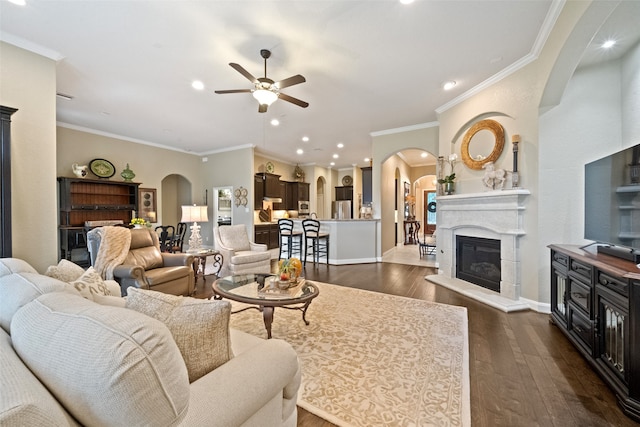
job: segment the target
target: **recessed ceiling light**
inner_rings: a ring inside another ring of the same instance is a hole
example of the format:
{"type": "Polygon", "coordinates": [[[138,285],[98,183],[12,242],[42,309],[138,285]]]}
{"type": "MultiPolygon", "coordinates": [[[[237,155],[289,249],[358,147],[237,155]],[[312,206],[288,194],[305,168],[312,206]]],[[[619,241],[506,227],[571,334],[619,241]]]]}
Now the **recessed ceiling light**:
{"type": "Polygon", "coordinates": [[[271,123],[272,126],[278,126],[280,123],[278,119],[272,119],[270,123],[271,123]]]}
{"type": "Polygon", "coordinates": [[[416,0],[399,0],[400,3],[404,5],[407,5],[412,3],[416,0]]]}
{"type": "Polygon", "coordinates": [[[335,159],[339,158],[339,155],[337,154],[333,154],[332,158],[333,157],[335,159]]]}
{"type": "Polygon", "coordinates": [[[309,141],[309,137],[305,136],[303,136],[302,139],[303,142],[307,142],[309,141]]]}
{"type": "Polygon", "coordinates": [[[426,158],[428,155],[428,153],[424,152],[422,152],[421,155],[422,158],[426,158]]]}
{"type": "Polygon", "coordinates": [[[449,90],[456,86],[457,83],[454,81],[448,81],[443,84],[443,89],[445,90],[449,90]]]}
{"type": "Polygon", "coordinates": [[[330,166],[334,166],[335,164],[335,162],[330,162],[330,166]]]}
{"type": "Polygon", "coordinates": [[[616,43],[616,41],[611,39],[606,41],[600,46],[603,48],[608,48],[606,49],[613,47],[616,43]]]}
{"type": "Polygon", "coordinates": [[[297,149],[296,152],[298,155],[301,155],[305,152],[301,149],[297,149]]]}
{"type": "Polygon", "coordinates": [[[364,160],[365,162],[369,162],[370,160],[370,158],[365,158],[364,160]]]}
{"type": "Polygon", "coordinates": [[[338,143],[337,146],[339,148],[343,148],[344,146],[344,144],[342,143],[338,143]]]}
{"type": "Polygon", "coordinates": [[[203,90],[204,88],[204,84],[203,82],[198,80],[194,80],[192,83],[192,87],[197,90],[203,90]]]}
{"type": "Polygon", "coordinates": [[[26,0],[9,0],[9,2],[10,2],[17,5],[21,6],[25,6],[26,4],[26,0]]]}

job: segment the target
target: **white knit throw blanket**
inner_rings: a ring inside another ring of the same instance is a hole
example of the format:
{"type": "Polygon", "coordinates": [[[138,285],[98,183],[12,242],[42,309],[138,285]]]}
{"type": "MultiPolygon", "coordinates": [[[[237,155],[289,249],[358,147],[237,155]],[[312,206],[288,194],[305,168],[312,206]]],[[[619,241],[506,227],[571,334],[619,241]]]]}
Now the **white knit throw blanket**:
{"type": "Polygon", "coordinates": [[[114,280],[113,271],[115,267],[122,264],[127,256],[131,241],[131,233],[130,229],[123,227],[105,226],[95,230],[100,235],[100,243],[95,262],[94,268],[105,280],[114,280]]]}

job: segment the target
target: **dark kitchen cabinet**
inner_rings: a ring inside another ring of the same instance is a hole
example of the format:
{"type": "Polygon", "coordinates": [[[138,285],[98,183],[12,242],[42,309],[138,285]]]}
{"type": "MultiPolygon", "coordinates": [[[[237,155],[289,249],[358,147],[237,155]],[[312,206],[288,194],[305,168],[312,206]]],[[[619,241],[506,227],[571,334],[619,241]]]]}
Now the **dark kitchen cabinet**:
{"type": "Polygon", "coordinates": [[[292,210],[298,210],[298,201],[309,201],[309,183],[295,182],[288,182],[287,191],[287,209],[292,210]]]}
{"type": "Polygon", "coordinates": [[[344,200],[348,200],[353,201],[353,186],[339,186],[335,187],[335,200],[337,201],[344,200]]]}
{"type": "Polygon", "coordinates": [[[269,249],[278,248],[279,246],[279,228],[277,224],[267,223],[269,224],[256,224],[254,228],[254,239],[255,243],[267,245],[269,249]]]}
{"type": "Polygon", "coordinates": [[[550,245],[551,253],[551,320],[567,337],[616,395],[619,405],[625,414],[636,421],[640,421],[640,275],[635,263],[570,245],[550,245]]]}
{"type": "Polygon", "coordinates": [[[264,181],[262,176],[257,173],[254,177],[254,209],[262,209],[262,204],[264,196],[264,181]]]}

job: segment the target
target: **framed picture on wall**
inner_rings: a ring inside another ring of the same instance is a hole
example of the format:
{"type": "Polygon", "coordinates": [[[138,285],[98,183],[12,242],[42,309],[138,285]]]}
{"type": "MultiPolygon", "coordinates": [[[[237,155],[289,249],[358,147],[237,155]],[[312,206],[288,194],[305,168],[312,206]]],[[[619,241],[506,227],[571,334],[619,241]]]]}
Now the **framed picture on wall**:
{"type": "Polygon", "coordinates": [[[146,220],[152,223],[156,222],[157,203],[156,198],[156,189],[146,188],[138,188],[138,209],[137,216],[146,220]]]}

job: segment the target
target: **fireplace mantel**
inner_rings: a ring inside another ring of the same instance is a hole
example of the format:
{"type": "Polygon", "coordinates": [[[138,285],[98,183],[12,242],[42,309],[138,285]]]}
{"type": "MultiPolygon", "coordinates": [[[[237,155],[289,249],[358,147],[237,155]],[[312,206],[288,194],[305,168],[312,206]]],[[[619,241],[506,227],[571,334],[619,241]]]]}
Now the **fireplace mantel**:
{"type": "Polygon", "coordinates": [[[437,235],[439,276],[429,276],[429,279],[505,311],[527,309],[528,305],[519,301],[521,284],[521,255],[517,240],[526,234],[523,218],[530,191],[521,189],[487,191],[479,193],[459,194],[437,197],[437,235]],[[500,294],[490,291],[456,278],[456,235],[500,240],[501,260],[501,275],[500,294]]]}

